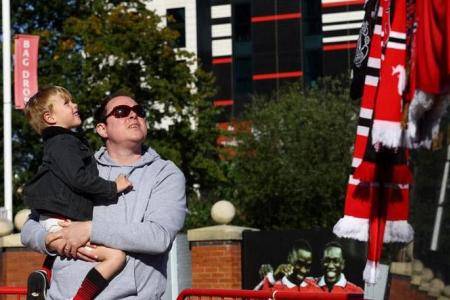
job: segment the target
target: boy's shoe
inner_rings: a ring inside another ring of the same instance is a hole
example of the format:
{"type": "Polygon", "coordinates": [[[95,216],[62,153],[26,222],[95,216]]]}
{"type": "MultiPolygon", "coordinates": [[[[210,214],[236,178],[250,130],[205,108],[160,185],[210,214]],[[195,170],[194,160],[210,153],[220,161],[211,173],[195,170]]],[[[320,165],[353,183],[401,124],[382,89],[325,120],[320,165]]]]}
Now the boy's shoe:
{"type": "Polygon", "coordinates": [[[39,271],[34,271],[29,275],[27,283],[27,300],[45,300],[46,298],[48,285],[46,273],[44,271],[38,270],[39,271]]]}

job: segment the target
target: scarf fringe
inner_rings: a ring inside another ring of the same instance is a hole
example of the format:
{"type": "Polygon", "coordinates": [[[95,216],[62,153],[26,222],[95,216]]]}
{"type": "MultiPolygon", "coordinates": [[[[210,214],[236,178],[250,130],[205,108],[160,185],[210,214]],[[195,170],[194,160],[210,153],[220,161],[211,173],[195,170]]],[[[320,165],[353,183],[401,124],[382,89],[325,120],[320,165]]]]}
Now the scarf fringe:
{"type": "Polygon", "coordinates": [[[407,221],[401,220],[396,221],[387,221],[386,224],[384,238],[384,243],[391,243],[395,242],[408,243],[412,241],[414,237],[414,231],[411,225],[407,221]]]}
{"type": "Polygon", "coordinates": [[[343,238],[347,238],[354,239],[361,241],[366,242],[368,238],[369,220],[364,218],[359,218],[351,216],[346,215],[338,221],[333,228],[333,233],[339,237],[343,238]]]}
{"type": "MultiPolygon", "coordinates": [[[[346,215],[336,223],[333,229],[333,233],[340,238],[348,238],[360,241],[367,242],[368,240],[369,224],[369,220],[364,218],[359,218],[346,215]]],[[[407,243],[413,240],[414,235],[414,231],[411,225],[407,221],[401,220],[396,221],[386,221],[385,231],[383,241],[385,243],[391,243],[396,242],[407,243]]]]}
{"type": "Polygon", "coordinates": [[[432,144],[432,140],[438,138],[441,119],[446,112],[450,101],[450,94],[442,95],[440,96],[425,92],[419,89],[415,91],[414,97],[410,105],[408,115],[408,125],[407,136],[409,141],[408,144],[412,148],[423,148],[430,149],[432,144]]]}
{"type": "Polygon", "coordinates": [[[364,161],[358,166],[353,175],[354,178],[366,183],[373,182],[378,182],[381,178],[387,182],[397,184],[410,184],[414,182],[412,173],[410,169],[407,165],[394,165],[390,166],[388,171],[385,175],[379,170],[381,169],[376,163],[364,161]]]}
{"type": "Polygon", "coordinates": [[[375,284],[378,280],[380,276],[380,272],[378,266],[378,262],[367,260],[366,265],[363,272],[363,278],[365,282],[371,284],[375,284]]]}
{"type": "Polygon", "coordinates": [[[375,146],[375,144],[379,143],[388,148],[397,148],[402,146],[402,130],[400,122],[389,121],[379,120],[374,120],[372,130],[372,142],[375,146]]]}

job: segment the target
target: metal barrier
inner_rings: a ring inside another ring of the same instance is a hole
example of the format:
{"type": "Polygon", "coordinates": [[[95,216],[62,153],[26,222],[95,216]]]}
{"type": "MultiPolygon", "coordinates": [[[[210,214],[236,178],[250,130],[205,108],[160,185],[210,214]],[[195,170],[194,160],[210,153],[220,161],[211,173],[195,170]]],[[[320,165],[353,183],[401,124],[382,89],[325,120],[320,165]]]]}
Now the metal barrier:
{"type": "Polygon", "coordinates": [[[177,298],[177,300],[181,300],[206,299],[210,300],[221,299],[261,299],[286,300],[290,299],[309,300],[363,300],[363,294],[350,294],[344,293],[338,294],[334,294],[323,292],[316,293],[292,291],[269,291],[271,290],[263,291],[244,290],[222,289],[193,289],[189,288],[182,291],[177,298]]]}
{"type": "MultiPolygon", "coordinates": [[[[222,289],[195,289],[189,288],[184,290],[178,295],[177,300],[205,299],[206,298],[210,300],[219,299],[259,299],[288,300],[292,299],[303,300],[363,300],[363,294],[348,294],[344,293],[340,294],[333,294],[324,292],[318,293],[287,291],[269,291],[271,290],[263,291],[244,290],[222,289]]],[[[26,295],[27,292],[25,287],[0,287],[0,295],[16,295],[16,299],[20,300],[22,295],[26,295]]]]}
{"type": "Polygon", "coordinates": [[[0,287],[0,295],[16,295],[16,299],[19,300],[20,300],[22,295],[26,295],[27,293],[27,291],[25,287],[0,287]]]}

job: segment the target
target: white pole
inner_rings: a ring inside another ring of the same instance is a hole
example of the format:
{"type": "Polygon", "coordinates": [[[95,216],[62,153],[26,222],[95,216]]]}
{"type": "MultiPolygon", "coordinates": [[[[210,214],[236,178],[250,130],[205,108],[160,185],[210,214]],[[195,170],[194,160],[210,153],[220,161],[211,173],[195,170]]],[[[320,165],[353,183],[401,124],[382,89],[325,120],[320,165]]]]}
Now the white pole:
{"type": "Polygon", "coordinates": [[[9,0],[2,0],[2,20],[3,54],[3,125],[4,147],[4,205],[7,211],[7,218],[12,221],[13,208],[12,205],[12,165],[11,120],[11,46],[10,17],[10,4],[9,0]]]}
{"type": "Polygon", "coordinates": [[[443,205],[445,201],[446,192],[449,172],[450,152],[450,144],[447,147],[447,154],[443,174],[441,186],[438,203],[435,220],[431,243],[430,250],[435,251],[437,250],[441,224],[442,220],[443,209],[443,205]]]}

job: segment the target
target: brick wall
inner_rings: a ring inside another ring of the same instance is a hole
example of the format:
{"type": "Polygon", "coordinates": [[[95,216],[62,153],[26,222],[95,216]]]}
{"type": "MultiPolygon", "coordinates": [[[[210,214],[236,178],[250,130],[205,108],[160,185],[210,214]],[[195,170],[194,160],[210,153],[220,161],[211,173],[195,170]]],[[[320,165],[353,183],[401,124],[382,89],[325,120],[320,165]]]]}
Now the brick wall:
{"type": "MultiPolygon", "coordinates": [[[[41,266],[45,255],[33,252],[25,248],[0,248],[0,286],[21,287],[26,287],[27,278],[29,273],[41,266]]],[[[14,296],[0,296],[0,300],[18,299],[14,296]]]]}
{"type": "Polygon", "coordinates": [[[191,242],[192,260],[192,288],[224,288],[241,289],[241,245],[240,241],[203,241],[201,242],[191,242]]]}

